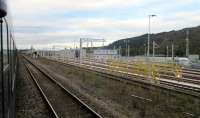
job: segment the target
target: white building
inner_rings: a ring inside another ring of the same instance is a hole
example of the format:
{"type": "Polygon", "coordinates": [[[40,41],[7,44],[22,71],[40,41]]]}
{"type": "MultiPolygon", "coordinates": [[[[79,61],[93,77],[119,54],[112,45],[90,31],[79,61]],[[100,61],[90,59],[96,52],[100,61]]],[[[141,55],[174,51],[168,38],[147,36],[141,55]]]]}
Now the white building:
{"type": "MultiPolygon", "coordinates": [[[[53,50],[49,51],[41,50],[43,51],[38,51],[39,55],[45,57],[51,57],[62,60],[67,59],[71,59],[76,58],[76,51],[80,52],[79,51],[81,50],[77,49],[67,49],[63,50],[53,50]]],[[[82,50],[80,54],[84,59],[86,56],[86,50],[82,50]]]]}
{"type": "Polygon", "coordinates": [[[121,56],[118,54],[118,50],[114,50],[102,49],[96,49],[98,50],[93,50],[93,58],[98,61],[105,61],[109,59],[117,59],[121,56]]]}

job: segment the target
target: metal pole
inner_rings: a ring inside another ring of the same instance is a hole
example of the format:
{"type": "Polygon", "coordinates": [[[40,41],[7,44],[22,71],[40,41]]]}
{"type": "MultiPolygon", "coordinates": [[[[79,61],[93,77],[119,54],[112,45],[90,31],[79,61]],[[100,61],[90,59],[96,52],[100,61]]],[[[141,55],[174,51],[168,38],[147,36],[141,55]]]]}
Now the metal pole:
{"type": "Polygon", "coordinates": [[[150,19],[151,15],[149,15],[149,26],[148,39],[148,43],[147,56],[149,56],[150,52],[150,19]]]}
{"type": "Polygon", "coordinates": [[[169,56],[169,52],[168,51],[169,51],[169,47],[167,46],[167,58],[169,56]]]}
{"type": "Polygon", "coordinates": [[[128,57],[130,57],[130,50],[129,39],[128,42],[128,57]]]}
{"type": "Polygon", "coordinates": [[[121,61],[122,53],[122,49],[120,45],[120,53],[119,57],[120,55],[120,59],[121,61]]]}
{"type": "Polygon", "coordinates": [[[145,47],[144,51],[144,55],[147,56],[146,51],[146,43],[145,41],[144,47],[145,47]]]}
{"type": "Polygon", "coordinates": [[[82,59],[81,55],[82,49],[82,38],[80,38],[80,47],[79,58],[79,62],[81,65],[81,59],[82,59]]]}
{"type": "Polygon", "coordinates": [[[150,54],[150,41],[151,27],[151,17],[155,17],[157,15],[149,15],[149,27],[148,40],[148,45],[147,56],[151,55],[150,54]]]}
{"type": "Polygon", "coordinates": [[[172,59],[174,62],[174,41],[172,39],[172,59]]]}
{"type": "Polygon", "coordinates": [[[153,58],[155,55],[155,41],[153,39],[153,58]]]}
{"type": "Polygon", "coordinates": [[[124,40],[125,46],[124,56],[126,56],[126,40],[124,40]]]}
{"type": "Polygon", "coordinates": [[[56,48],[54,46],[54,58],[57,59],[56,56],[56,48]]]}
{"type": "Polygon", "coordinates": [[[126,55],[128,58],[128,43],[126,39],[126,55]]]}
{"type": "Polygon", "coordinates": [[[87,48],[88,50],[89,43],[87,38],[87,48]]]}
{"type": "Polygon", "coordinates": [[[187,34],[186,39],[186,57],[189,57],[189,31],[187,31],[186,36],[187,34]]]}

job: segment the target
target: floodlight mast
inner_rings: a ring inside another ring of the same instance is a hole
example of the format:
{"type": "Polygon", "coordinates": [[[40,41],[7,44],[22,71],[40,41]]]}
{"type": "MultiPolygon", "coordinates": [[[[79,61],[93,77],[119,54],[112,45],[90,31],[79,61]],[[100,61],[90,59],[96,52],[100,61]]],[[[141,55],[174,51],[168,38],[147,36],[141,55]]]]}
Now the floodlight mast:
{"type": "Polygon", "coordinates": [[[157,16],[155,15],[149,15],[149,27],[148,40],[148,44],[147,55],[149,58],[150,54],[150,38],[151,28],[150,30],[151,24],[151,18],[157,16]]]}

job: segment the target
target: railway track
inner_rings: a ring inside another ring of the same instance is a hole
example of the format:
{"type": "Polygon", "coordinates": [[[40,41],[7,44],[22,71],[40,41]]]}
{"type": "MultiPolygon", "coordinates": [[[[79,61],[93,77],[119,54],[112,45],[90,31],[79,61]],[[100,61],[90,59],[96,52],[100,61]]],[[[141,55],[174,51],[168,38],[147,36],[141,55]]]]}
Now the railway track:
{"type": "Polygon", "coordinates": [[[69,91],[60,83],[40,69],[39,67],[35,65],[29,60],[25,57],[24,58],[24,63],[29,73],[39,89],[42,95],[45,99],[47,103],[51,109],[53,113],[56,118],[103,118],[80,99],[74,95],[74,94],[69,91]]]}
{"type": "MultiPolygon", "coordinates": [[[[179,82],[174,81],[170,81],[166,79],[161,78],[159,81],[159,84],[163,86],[164,85],[168,85],[168,86],[170,85],[171,87],[186,89],[198,92],[200,92],[200,88],[193,87],[188,85],[183,85],[179,82]]],[[[105,71],[103,72],[107,71],[111,71],[113,74],[111,75],[115,75],[117,73],[122,73],[127,75],[126,77],[134,78],[136,77],[140,77],[137,79],[141,79],[145,81],[146,79],[146,77],[144,76],[131,73],[129,73],[121,71],[112,70],[104,68],[101,68],[101,70],[105,71]]],[[[92,70],[94,70],[98,67],[93,66],[91,69],[92,70]]],[[[88,65],[83,65],[86,66],[88,65]]],[[[91,67],[90,65],[89,67],[91,67]]]]}
{"type": "MultiPolygon", "coordinates": [[[[150,82],[150,79],[146,79],[146,77],[140,75],[119,71],[113,70],[109,70],[111,69],[101,67],[93,66],[88,64],[72,62],[66,63],[58,61],[57,62],[67,65],[69,65],[78,67],[84,68],[82,69],[92,71],[98,73],[102,76],[104,76],[108,75],[108,78],[112,78],[112,76],[117,78],[119,79],[128,80],[134,82],[144,83],[149,85],[150,84],[154,86],[155,86],[166,89],[175,91],[186,94],[191,95],[196,97],[200,97],[200,88],[195,86],[190,86],[192,85],[182,82],[180,82],[176,80],[170,80],[161,78],[159,82],[155,84],[150,82]]],[[[56,61],[54,60],[53,60],[51,61],[56,61]]]]}
{"type": "MultiPolygon", "coordinates": [[[[180,82],[185,82],[189,83],[196,84],[200,85],[200,70],[195,69],[183,68],[183,73],[182,78],[178,78],[174,77],[174,76],[173,72],[170,72],[171,70],[166,71],[160,70],[159,71],[161,78],[163,78],[173,80],[178,80],[180,82]]],[[[102,63],[96,62],[93,60],[92,59],[90,63],[89,60],[84,60],[82,63],[86,65],[90,65],[97,66],[104,68],[106,68],[110,66],[105,63],[102,63]]],[[[136,68],[129,67],[129,69],[134,69],[136,68]]],[[[74,62],[72,61],[71,61],[72,63],[74,62]]],[[[124,66],[123,68],[125,68],[124,66]]]]}

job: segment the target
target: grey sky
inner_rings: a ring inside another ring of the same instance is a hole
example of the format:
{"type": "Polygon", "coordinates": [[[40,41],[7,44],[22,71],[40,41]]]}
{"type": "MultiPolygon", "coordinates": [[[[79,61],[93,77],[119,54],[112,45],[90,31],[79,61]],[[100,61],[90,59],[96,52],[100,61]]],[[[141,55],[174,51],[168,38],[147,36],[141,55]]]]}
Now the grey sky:
{"type": "Polygon", "coordinates": [[[186,27],[198,26],[200,23],[200,11],[199,7],[200,5],[200,1],[196,0],[169,0],[165,1],[161,0],[96,0],[29,0],[10,0],[10,10],[12,14],[12,18],[14,26],[15,34],[15,38],[19,49],[20,48],[28,48],[32,45],[38,48],[45,48],[50,47],[55,44],[62,45],[66,45],[73,46],[74,42],[78,42],[79,38],[83,37],[98,38],[104,38],[107,40],[107,44],[120,39],[124,38],[137,36],[142,34],[147,33],[148,21],[148,15],[153,13],[159,15],[152,19],[152,31],[153,33],[165,31],[174,30],[180,29],[186,27]]]}

